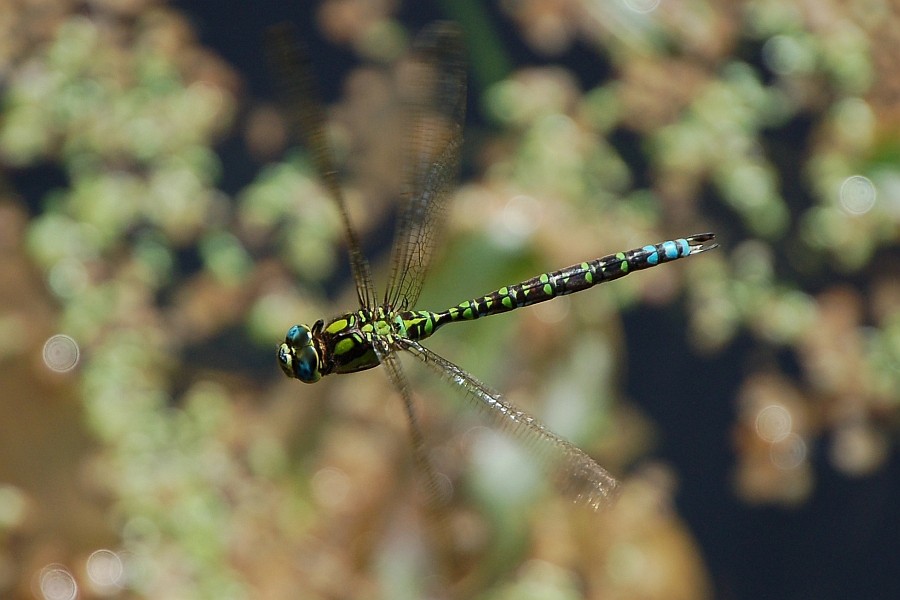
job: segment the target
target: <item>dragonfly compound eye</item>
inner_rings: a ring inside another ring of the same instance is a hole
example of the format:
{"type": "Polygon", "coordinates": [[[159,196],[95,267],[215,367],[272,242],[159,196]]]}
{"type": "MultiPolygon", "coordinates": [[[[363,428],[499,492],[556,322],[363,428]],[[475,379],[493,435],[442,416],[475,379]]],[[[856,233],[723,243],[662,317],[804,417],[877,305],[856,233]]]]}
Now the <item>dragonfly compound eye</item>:
{"type": "Polygon", "coordinates": [[[319,363],[318,354],[314,347],[310,346],[305,346],[299,350],[295,367],[295,377],[305,383],[312,383],[317,381],[321,378],[321,374],[319,370],[319,363]]]}
{"type": "Polygon", "coordinates": [[[304,325],[293,325],[288,331],[286,335],[285,342],[295,348],[311,345],[311,338],[310,329],[304,325]]]}
{"type": "Polygon", "coordinates": [[[280,347],[278,353],[278,359],[281,369],[287,376],[298,379],[306,383],[313,383],[321,378],[318,353],[314,345],[310,329],[304,325],[294,325],[287,332],[284,343],[280,347]]]}

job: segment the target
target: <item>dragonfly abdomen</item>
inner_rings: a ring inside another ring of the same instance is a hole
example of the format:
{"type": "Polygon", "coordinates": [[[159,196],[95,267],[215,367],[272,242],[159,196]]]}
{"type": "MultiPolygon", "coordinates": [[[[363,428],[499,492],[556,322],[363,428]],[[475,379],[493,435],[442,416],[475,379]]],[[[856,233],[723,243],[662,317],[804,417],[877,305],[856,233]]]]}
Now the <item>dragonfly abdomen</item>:
{"type": "Polygon", "coordinates": [[[716,244],[704,244],[714,238],[714,234],[699,234],[690,237],[667,241],[605,256],[594,260],[570,266],[560,270],[542,274],[519,283],[503,287],[484,296],[465,301],[442,312],[414,311],[408,314],[416,317],[407,323],[407,329],[413,339],[421,339],[430,335],[442,325],[452,322],[473,320],[485,316],[502,313],[549,300],[558,296],[574,293],[624,276],[634,271],[645,269],[714,248],[716,244]]]}

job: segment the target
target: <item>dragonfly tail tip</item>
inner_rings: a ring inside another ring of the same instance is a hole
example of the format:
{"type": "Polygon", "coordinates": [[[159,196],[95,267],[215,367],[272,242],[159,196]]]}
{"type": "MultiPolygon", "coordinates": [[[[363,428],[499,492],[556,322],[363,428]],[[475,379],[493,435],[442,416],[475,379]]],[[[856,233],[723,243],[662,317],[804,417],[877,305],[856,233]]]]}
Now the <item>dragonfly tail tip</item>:
{"type": "Polygon", "coordinates": [[[714,249],[720,246],[716,243],[706,243],[715,239],[715,233],[711,232],[707,232],[705,233],[697,234],[690,236],[687,240],[691,248],[691,255],[696,254],[714,249]]]}

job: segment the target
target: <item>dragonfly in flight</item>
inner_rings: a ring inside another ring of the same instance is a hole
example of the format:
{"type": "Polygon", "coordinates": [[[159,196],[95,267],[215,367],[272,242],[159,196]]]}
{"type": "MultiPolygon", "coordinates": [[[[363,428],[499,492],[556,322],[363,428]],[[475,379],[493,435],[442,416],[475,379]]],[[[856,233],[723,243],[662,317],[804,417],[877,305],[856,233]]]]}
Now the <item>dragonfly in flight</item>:
{"type": "Polygon", "coordinates": [[[715,249],[714,233],[701,233],[612,254],[526,279],[436,312],[415,309],[453,190],[458,170],[466,102],[466,67],[461,32],[456,25],[441,22],[430,25],[418,37],[410,54],[417,80],[403,107],[410,119],[404,190],[392,249],[390,278],[381,301],[377,300],[370,269],[350,220],[326,133],[324,111],[316,93],[308,56],[287,26],[274,29],[270,37],[270,49],[292,133],[303,139],[321,182],[340,211],[359,307],[329,320],[291,326],[277,352],[279,367],[289,377],[311,384],[330,374],[349,374],[383,365],[405,406],[415,451],[423,461],[423,440],[416,421],[410,387],[397,355],[406,351],[456,386],[491,418],[494,424],[530,446],[566,495],[597,510],[613,496],[617,481],[590,456],[457,365],[428,349],[422,342],[447,324],[508,312],[582,290],[651,267],[715,249]]]}

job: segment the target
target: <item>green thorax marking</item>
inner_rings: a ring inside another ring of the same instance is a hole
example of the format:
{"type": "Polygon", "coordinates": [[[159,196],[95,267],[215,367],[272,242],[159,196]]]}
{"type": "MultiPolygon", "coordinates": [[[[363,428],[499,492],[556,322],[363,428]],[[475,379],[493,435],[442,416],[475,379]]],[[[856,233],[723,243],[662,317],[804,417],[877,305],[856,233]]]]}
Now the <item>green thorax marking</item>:
{"type": "Polygon", "coordinates": [[[416,311],[394,312],[378,306],[374,311],[361,310],[339,316],[325,326],[320,336],[320,346],[323,350],[323,375],[334,373],[349,373],[376,367],[380,362],[374,347],[379,346],[390,352],[394,347],[397,339],[404,338],[415,340],[422,340],[432,335],[438,327],[455,319],[448,319],[444,313],[444,318],[439,320],[437,313],[426,311],[416,311]]]}
{"type": "Polygon", "coordinates": [[[320,336],[320,344],[323,349],[323,376],[332,373],[349,373],[372,368],[380,364],[374,345],[389,347],[393,345],[394,336],[406,336],[406,326],[403,320],[389,314],[380,307],[373,311],[361,310],[339,316],[326,325],[320,336]]]}

